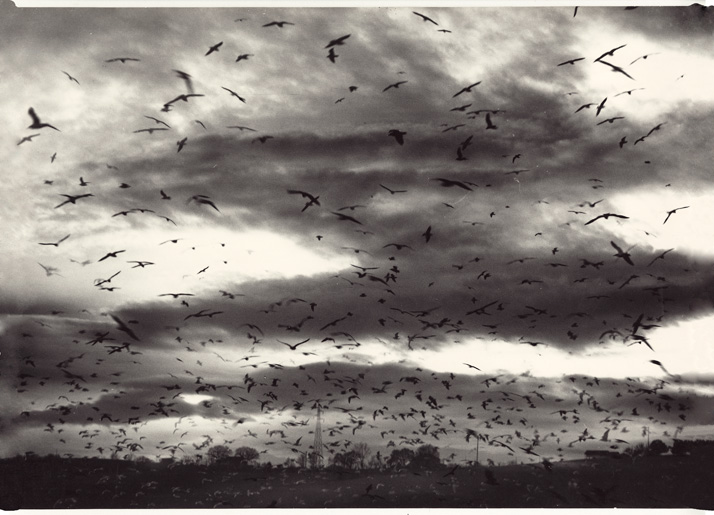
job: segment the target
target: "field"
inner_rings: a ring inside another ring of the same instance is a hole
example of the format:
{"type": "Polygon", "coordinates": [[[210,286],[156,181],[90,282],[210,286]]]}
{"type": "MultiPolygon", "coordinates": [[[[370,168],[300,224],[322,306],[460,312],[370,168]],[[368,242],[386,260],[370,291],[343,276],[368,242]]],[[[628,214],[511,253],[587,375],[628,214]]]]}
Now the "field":
{"type": "Polygon", "coordinates": [[[634,461],[627,459],[584,460],[556,463],[548,470],[541,464],[524,464],[495,467],[466,467],[444,466],[438,470],[343,471],[266,468],[235,470],[214,466],[139,464],[125,461],[64,459],[6,460],[0,462],[0,509],[31,509],[72,508],[95,509],[144,508],[289,508],[294,507],[361,508],[467,508],[614,508],[714,508],[714,467],[702,456],[650,456],[634,461]]]}

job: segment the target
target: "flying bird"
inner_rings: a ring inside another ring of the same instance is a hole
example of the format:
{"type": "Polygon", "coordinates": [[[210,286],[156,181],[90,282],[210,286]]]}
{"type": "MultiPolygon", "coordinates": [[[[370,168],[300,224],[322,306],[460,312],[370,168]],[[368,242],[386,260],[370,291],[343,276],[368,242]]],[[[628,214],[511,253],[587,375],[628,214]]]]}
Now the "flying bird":
{"type": "Polygon", "coordinates": [[[176,145],[178,146],[177,153],[181,151],[184,146],[185,146],[187,141],[187,137],[185,137],[182,140],[178,141],[177,141],[176,145]]]}
{"type": "Polygon", "coordinates": [[[340,56],[334,52],[334,48],[330,48],[330,50],[327,56],[326,56],[332,63],[336,63],[336,58],[340,56]]]}
{"type": "Polygon", "coordinates": [[[187,203],[194,201],[200,204],[208,205],[212,207],[217,211],[220,212],[219,210],[214,203],[210,199],[210,197],[203,195],[193,195],[195,196],[190,197],[187,203]]]}
{"type": "Polygon", "coordinates": [[[132,330],[120,319],[116,316],[110,314],[111,318],[117,323],[119,330],[124,332],[133,339],[137,341],[141,341],[132,330]]]}
{"type": "Polygon", "coordinates": [[[52,243],[39,243],[39,245],[48,246],[53,246],[58,247],[60,243],[61,243],[66,240],[70,237],[70,234],[67,235],[56,242],[52,243]]]}
{"type": "Polygon", "coordinates": [[[657,52],[655,53],[647,54],[639,57],[634,60],[630,63],[630,65],[634,64],[636,62],[641,59],[645,60],[650,56],[660,54],[657,52]]]}
{"type": "Polygon", "coordinates": [[[397,193],[404,193],[408,191],[406,190],[393,190],[381,184],[379,184],[379,186],[386,190],[391,194],[393,195],[397,193]]]}
{"type": "Polygon", "coordinates": [[[264,144],[268,139],[272,139],[275,137],[268,135],[264,136],[258,137],[252,140],[252,143],[256,142],[254,141],[258,141],[262,144],[264,144]]]}
{"type": "Polygon", "coordinates": [[[334,212],[329,212],[332,214],[338,217],[340,221],[348,221],[361,225],[363,224],[356,219],[348,215],[346,215],[342,213],[334,212]]]}
{"type": "Polygon", "coordinates": [[[137,58],[127,57],[115,57],[117,58],[112,58],[105,61],[105,62],[109,63],[114,62],[120,62],[123,64],[127,62],[128,61],[133,61],[138,62],[141,60],[137,58]]]}
{"type": "Polygon", "coordinates": [[[626,72],[620,67],[612,64],[608,62],[600,60],[599,62],[606,65],[610,67],[612,72],[620,73],[624,75],[632,80],[636,80],[626,72]]]}
{"type": "Polygon", "coordinates": [[[155,121],[158,124],[162,124],[168,128],[170,128],[170,126],[165,122],[161,120],[151,116],[144,115],[145,118],[155,121]]]}
{"type": "Polygon", "coordinates": [[[225,87],[223,87],[221,88],[227,91],[233,96],[234,96],[244,103],[246,103],[246,100],[234,91],[225,87]]]}
{"type": "Polygon", "coordinates": [[[481,84],[482,80],[472,84],[468,86],[463,88],[458,92],[451,97],[454,98],[458,96],[463,93],[470,92],[471,92],[472,88],[480,84],[481,84]]]}
{"type": "Polygon", "coordinates": [[[615,255],[615,257],[621,258],[625,261],[632,266],[634,266],[634,264],[629,253],[629,251],[627,252],[623,251],[617,244],[612,241],[611,240],[611,245],[615,248],[617,252],[615,255]]]}
{"type": "Polygon", "coordinates": [[[413,15],[414,14],[420,17],[425,22],[430,22],[433,24],[438,26],[438,23],[436,22],[432,19],[424,15],[417,12],[413,11],[413,15]]]}
{"type": "Polygon", "coordinates": [[[404,143],[404,138],[403,138],[407,133],[401,131],[397,129],[392,129],[388,132],[388,136],[390,136],[394,137],[396,141],[399,145],[403,145],[404,143]]]}
{"type": "Polygon", "coordinates": [[[214,52],[218,52],[220,47],[221,47],[223,43],[222,41],[210,47],[205,56],[207,56],[214,52]]]}
{"type": "Polygon", "coordinates": [[[41,135],[42,134],[33,134],[23,137],[17,144],[18,146],[25,142],[31,142],[34,137],[37,137],[41,135]]]}
{"type": "Polygon", "coordinates": [[[497,129],[497,126],[493,124],[491,120],[490,113],[487,113],[486,116],[486,121],[487,125],[486,129],[493,129],[493,130],[497,129]]]}
{"type": "Polygon", "coordinates": [[[401,84],[404,84],[408,82],[409,81],[399,81],[397,82],[389,85],[382,90],[382,92],[386,92],[388,90],[392,88],[398,89],[401,84]]]}
{"type": "Polygon", "coordinates": [[[50,124],[42,123],[40,119],[33,108],[29,107],[28,113],[32,119],[33,123],[27,128],[34,129],[40,129],[46,127],[52,128],[57,131],[60,130],[50,124]]]}
{"type": "Polygon", "coordinates": [[[242,60],[248,60],[250,56],[251,57],[255,55],[253,54],[242,54],[238,55],[235,62],[238,62],[242,60]]]}
{"type": "Polygon", "coordinates": [[[284,342],[276,338],[276,341],[289,347],[293,351],[297,349],[297,347],[309,341],[311,339],[309,338],[295,344],[290,344],[286,342],[284,342]]]}
{"type": "Polygon", "coordinates": [[[439,181],[441,186],[446,187],[451,187],[455,186],[470,191],[474,191],[468,185],[460,181],[443,178],[434,178],[429,180],[435,180],[439,181]]]}
{"type": "Polygon", "coordinates": [[[610,56],[614,56],[614,53],[618,50],[627,45],[625,44],[621,45],[608,51],[604,53],[593,61],[593,62],[597,62],[601,60],[603,57],[610,56]]]}
{"type": "Polygon", "coordinates": [[[337,45],[344,45],[344,41],[348,38],[349,38],[351,34],[349,34],[330,41],[326,47],[325,48],[325,49],[330,48],[337,45]]]}
{"type": "Polygon", "coordinates": [[[663,223],[663,225],[667,222],[670,217],[679,210],[688,208],[691,206],[684,206],[668,211],[667,210],[667,215],[663,223]]]}
{"type": "Polygon", "coordinates": [[[598,123],[597,125],[601,125],[606,123],[610,123],[611,124],[617,120],[626,118],[622,116],[617,116],[619,117],[614,117],[606,119],[598,123]]]}
{"type": "Polygon", "coordinates": [[[583,60],[585,60],[585,57],[580,57],[582,58],[577,58],[568,60],[558,64],[557,66],[561,66],[566,65],[568,64],[573,65],[577,62],[583,60]]]}
{"type": "Polygon", "coordinates": [[[79,85],[80,84],[79,81],[68,73],[64,71],[61,72],[63,73],[67,76],[70,81],[74,81],[75,82],[79,85]]]}
{"type": "Polygon", "coordinates": [[[611,217],[613,217],[623,219],[629,219],[629,217],[622,215],[611,213],[605,213],[594,218],[584,224],[584,225],[588,225],[602,218],[607,219],[611,217]]]}
{"type": "Polygon", "coordinates": [[[56,206],[55,205],[55,209],[56,209],[68,203],[75,204],[77,200],[83,198],[93,196],[94,195],[90,193],[90,194],[75,195],[77,196],[72,195],[60,194],[60,196],[63,196],[67,198],[67,200],[56,206]]]}
{"type": "Polygon", "coordinates": [[[262,27],[265,27],[276,26],[279,28],[284,28],[285,25],[293,25],[295,24],[290,22],[284,21],[274,21],[263,25],[262,27]]]}

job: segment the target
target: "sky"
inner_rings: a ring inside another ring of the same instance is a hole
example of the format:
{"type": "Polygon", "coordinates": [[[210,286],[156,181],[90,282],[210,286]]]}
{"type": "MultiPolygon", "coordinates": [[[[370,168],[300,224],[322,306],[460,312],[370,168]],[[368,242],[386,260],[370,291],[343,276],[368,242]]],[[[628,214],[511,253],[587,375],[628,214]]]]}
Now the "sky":
{"type": "Polygon", "coordinates": [[[211,445],[252,446],[274,464],[312,450],[317,404],[323,406],[322,433],[325,460],[361,441],[384,457],[396,449],[432,444],[454,463],[493,460],[502,463],[580,458],[586,450],[622,450],[646,439],[700,438],[711,434],[714,424],[713,282],[714,189],[710,186],[714,100],[711,88],[712,11],[694,7],[451,7],[124,9],[19,9],[6,0],[0,3],[2,97],[0,147],[4,173],[0,210],[5,229],[0,257],[0,380],[7,395],[0,420],[0,457],[24,453],[157,458],[204,454],[211,445]]]}

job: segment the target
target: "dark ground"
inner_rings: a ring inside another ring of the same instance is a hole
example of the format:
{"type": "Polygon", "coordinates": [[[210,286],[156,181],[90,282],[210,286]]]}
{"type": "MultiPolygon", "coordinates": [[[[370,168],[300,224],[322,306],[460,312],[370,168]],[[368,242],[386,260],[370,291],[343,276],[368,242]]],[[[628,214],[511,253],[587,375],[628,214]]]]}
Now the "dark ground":
{"type": "Polygon", "coordinates": [[[141,508],[258,508],[262,507],[397,508],[548,508],[714,508],[714,466],[706,456],[647,456],[631,462],[630,458],[590,460],[555,463],[549,472],[541,463],[495,467],[458,467],[452,474],[453,466],[431,471],[422,470],[345,472],[292,469],[234,469],[216,466],[140,464],[126,461],[48,458],[4,460],[0,462],[0,509],[35,509],[68,508],[98,509],[141,508]]]}

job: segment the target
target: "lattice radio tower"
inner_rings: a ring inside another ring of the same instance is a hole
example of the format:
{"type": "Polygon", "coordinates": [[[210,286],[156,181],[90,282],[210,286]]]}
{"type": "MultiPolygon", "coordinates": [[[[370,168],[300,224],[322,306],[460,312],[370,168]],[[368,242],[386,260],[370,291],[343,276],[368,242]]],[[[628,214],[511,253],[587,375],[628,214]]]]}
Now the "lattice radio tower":
{"type": "Polygon", "coordinates": [[[315,430],[315,435],[314,439],[312,456],[311,464],[313,468],[322,468],[323,464],[323,447],[321,433],[321,405],[317,403],[317,416],[315,430]]]}

